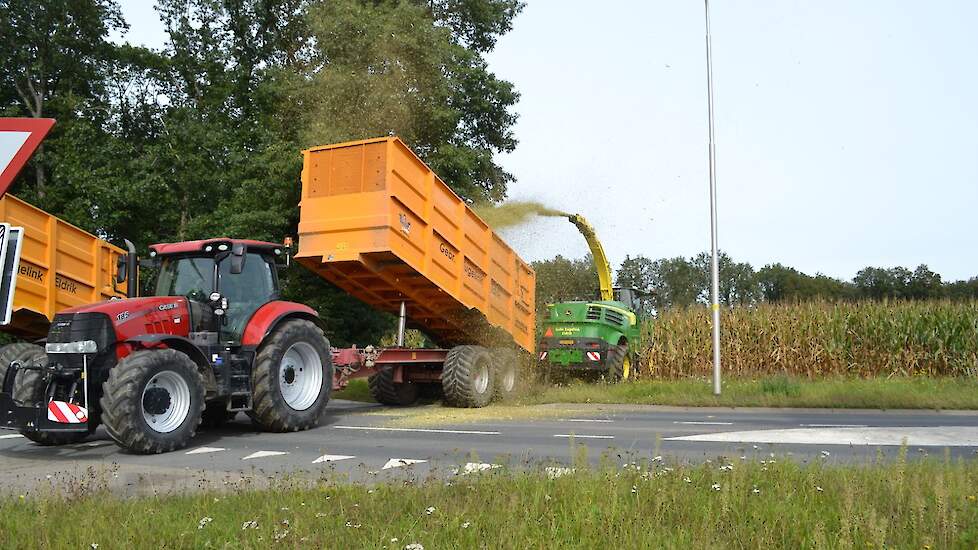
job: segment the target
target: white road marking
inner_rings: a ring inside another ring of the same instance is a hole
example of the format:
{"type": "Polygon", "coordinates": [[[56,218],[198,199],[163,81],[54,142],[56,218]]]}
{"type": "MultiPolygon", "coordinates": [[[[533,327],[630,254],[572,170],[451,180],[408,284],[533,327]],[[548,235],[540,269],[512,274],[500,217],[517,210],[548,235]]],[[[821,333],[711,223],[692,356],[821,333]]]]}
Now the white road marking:
{"type": "Polygon", "coordinates": [[[346,426],[341,425],[333,427],[337,429],[360,430],[372,430],[383,431],[406,432],[439,433],[458,434],[487,435],[500,435],[500,432],[496,431],[455,430],[441,429],[404,428],[395,428],[371,426],[346,426]]]}
{"type": "Polygon", "coordinates": [[[345,460],[355,458],[354,456],[348,455],[332,455],[326,454],[317,458],[312,462],[313,464],[331,462],[345,460]]]}
{"type": "Polygon", "coordinates": [[[847,427],[852,428],[857,427],[861,428],[863,427],[867,427],[867,425],[861,424],[800,424],[801,427],[820,428],[843,427],[847,427]]]}
{"type": "Polygon", "coordinates": [[[704,421],[675,421],[674,424],[693,425],[733,425],[733,422],[726,422],[704,421]]]}
{"type": "Polygon", "coordinates": [[[978,427],[964,426],[935,426],[933,427],[854,427],[832,428],[805,428],[724,432],[667,438],[665,440],[744,443],[766,443],[840,445],[895,446],[906,444],[910,446],[967,447],[978,446],[978,427]]]}
{"type": "Polygon", "coordinates": [[[24,437],[23,435],[19,434],[8,434],[6,435],[0,435],[0,440],[5,439],[9,439],[20,438],[24,437]]]}
{"type": "Polygon", "coordinates": [[[260,458],[269,457],[273,456],[286,455],[290,452],[278,451],[269,451],[261,450],[253,453],[241,459],[246,460],[260,458]]]}
{"type": "Polygon", "coordinates": [[[598,423],[613,423],[613,420],[609,419],[586,419],[573,418],[569,419],[561,419],[561,421],[570,422],[580,422],[585,423],[589,422],[598,423]]]}
{"type": "Polygon", "coordinates": [[[216,452],[225,451],[227,448],[207,447],[200,447],[189,451],[185,453],[186,455],[199,454],[212,453],[216,452]]]}
{"type": "Polygon", "coordinates": [[[477,472],[486,471],[498,468],[501,468],[501,465],[488,463],[474,463],[470,462],[465,464],[462,468],[457,468],[453,470],[453,473],[457,475],[465,475],[477,472]]]}
{"type": "Polygon", "coordinates": [[[389,459],[382,469],[384,470],[399,467],[427,462],[426,460],[397,458],[389,459]]]}
{"type": "Polygon", "coordinates": [[[588,439],[614,439],[615,436],[611,435],[595,435],[573,434],[556,434],[552,437],[563,438],[588,439]]]}

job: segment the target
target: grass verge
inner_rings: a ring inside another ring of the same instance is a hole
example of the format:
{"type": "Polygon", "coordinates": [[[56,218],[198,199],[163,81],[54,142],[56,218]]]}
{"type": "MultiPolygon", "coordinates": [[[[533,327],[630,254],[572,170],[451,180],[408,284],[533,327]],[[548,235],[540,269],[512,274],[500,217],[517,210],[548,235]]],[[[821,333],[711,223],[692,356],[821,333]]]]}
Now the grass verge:
{"type": "Polygon", "coordinates": [[[654,460],[640,468],[606,465],[592,469],[581,468],[553,480],[539,471],[510,472],[505,470],[416,483],[287,485],[267,490],[126,499],[98,492],[69,499],[58,495],[0,498],[0,546],[7,548],[128,548],[197,547],[264,548],[276,543],[295,548],[638,548],[661,547],[688,548],[744,547],[775,548],[974,548],[978,543],[978,464],[974,461],[907,461],[902,457],[894,462],[844,467],[817,462],[803,465],[788,461],[748,462],[720,460],[696,466],[671,465],[654,460]]]}
{"type": "MultiPolygon", "coordinates": [[[[764,407],[907,409],[978,409],[978,379],[969,377],[951,378],[904,377],[885,379],[829,378],[809,380],[783,376],[774,376],[755,379],[733,378],[725,379],[721,396],[713,395],[710,381],[703,379],[659,380],[643,380],[617,385],[576,381],[559,386],[530,385],[514,405],[528,405],[550,403],[589,403],[648,404],[681,406],[764,407]]],[[[363,401],[371,401],[365,380],[353,380],[344,392],[337,392],[334,397],[363,401]]]]}

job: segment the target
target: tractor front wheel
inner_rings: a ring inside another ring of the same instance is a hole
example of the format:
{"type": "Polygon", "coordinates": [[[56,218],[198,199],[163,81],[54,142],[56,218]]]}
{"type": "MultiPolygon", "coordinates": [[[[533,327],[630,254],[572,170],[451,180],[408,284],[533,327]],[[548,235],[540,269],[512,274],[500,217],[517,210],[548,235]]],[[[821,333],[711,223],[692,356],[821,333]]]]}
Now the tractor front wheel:
{"type": "Polygon", "coordinates": [[[196,433],[205,404],[203,381],[197,366],[187,355],[172,349],[138,350],[123,359],[111,370],[105,383],[101,400],[102,420],[110,437],[122,447],[134,453],[147,454],[168,452],[185,447],[196,433]]]}
{"type": "Polygon", "coordinates": [[[608,374],[609,380],[613,383],[617,383],[633,379],[635,375],[634,367],[631,360],[627,343],[615,346],[610,349],[607,354],[608,360],[608,374]]]}
{"type": "Polygon", "coordinates": [[[28,343],[13,343],[0,347],[0,386],[4,383],[5,377],[10,364],[15,361],[24,361],[22,357],[28,357],[35,354],[44,352],[43,348],[37,345],[28,343]]]}
{"type": "Polygon", "coordinates": [[[258,351],[252,373],[253,409],[248,414],[258,426],[267,431],[282,432],[305,430],[317,426],[329,399],[333,385],[333,367],[328,341],[319,327],[307,320],[294,319],[286,321],[275,329],[265,340],[258,351]]]}
{"type": "Polygon", "coordinates": [[[462,345],[451,349],[448,353],[443,367],[442,382],[445,402],[456,407],[477,408],[487,406],[494,395],[492,369],[492,357],[486,349],[480,346],[462,345]]]}
{"type": "Polygon", "coordinates": [[[368,378],[368,387],[372,397],[381,404],[397,406],[408,406],[414,404],[418,398],[421,389],[419,385],[410,382],[394,383],[394,367],[382,369],[368,378]]]}
{"type": "MultiPolygon", "coordinates": [[[[13,393],[14,400],[25,406],[45,406],[47,394],[47,384],[40,370],[20,370],[14,382],[13,393]]],[[[33,429],[22,429],[20,433],[35,443],[45,446],[53,446],[70,444],[79,442],[92,433],[97,425],[97,420],[90,418],[88,432],[62,432],[40,431],[33,429]]],[[[12,346],[22,345],[28,347],[13,359],[24,363],[45,363],[47,358],[42,347],[30,344],[12,344],[12,346]]],[[[9,365],[9,361],[3,364],[4,368],[9,365]]]]}

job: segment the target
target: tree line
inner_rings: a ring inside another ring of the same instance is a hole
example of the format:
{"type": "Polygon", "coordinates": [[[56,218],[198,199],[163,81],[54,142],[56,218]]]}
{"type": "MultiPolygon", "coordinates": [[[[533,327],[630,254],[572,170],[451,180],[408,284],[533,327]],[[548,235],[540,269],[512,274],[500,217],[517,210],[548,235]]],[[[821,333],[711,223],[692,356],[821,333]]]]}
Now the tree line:
{"type": "MultiPolygon", "coordinates": [[[[734,261],[727,253],[719,252],[719,290],[721,304],[729,307],[768,303],[813,301],[908,300],[950,299],[955,300],[978,300],[978,277],[960,281],[945,282],[939,274],[922,265],[913,270],[902,267],[865,267],[850,280],[843,280],[822,274],[810,275],[779,263],[769,264],[756,271],[750,263],[734,261]]],[[[711,298],[710,253],[704,252],[695,256],[667,258],[653,260],[644,256],[627,256],[616,271],[615,281],[617,286],[635,288],[649,292],[648,307],[656,310],[710,303],[711,298]]],[[[562,300],[590,300],[597,296],[597,274],[589,255],[580,259],[570,259],[558,256],[553,259],[533,262],[537,275],[537,301],[540,306],[562,300]]]]}
{"type": "MultiPolygon", "coordinates": [[[[149,49],[112,40],[129,27],[114,0],[0,0],[0,116],[49,117],[59,122],[10,191],[27,201],[113,242],[127,237],[145,252],[147,244],[219,236],[244,237],[278,242],[297,231],[301,150],[312,146],[393,134],[400,136],[464,199],[501,201],[514,178],[494,161],[494,154],[514,150],[517,90],[490,71],[485,58],[522,8],[520,0],[159,0],[154,4],[168,36],[162,49],[149,49]]],[[[317,307],[337,344],[375,341],[392,322],[299,267],[294,266],[281,275],[285,297],[317,307]]]]}

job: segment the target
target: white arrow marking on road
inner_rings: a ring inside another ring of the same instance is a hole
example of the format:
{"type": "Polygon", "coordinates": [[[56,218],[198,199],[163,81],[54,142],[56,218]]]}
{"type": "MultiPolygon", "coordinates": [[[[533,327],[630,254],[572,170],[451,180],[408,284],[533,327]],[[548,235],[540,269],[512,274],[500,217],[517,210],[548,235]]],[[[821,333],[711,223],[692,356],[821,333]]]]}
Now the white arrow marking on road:
{"type": "Polygon", "coordinates": [[[593,435],[571,434],[556,434],[552,437],[563,438],[588,439],[614,439],[615,436],[611,435],[593,435]]]}
{"type": "Polygon", "coordinates": [[[4,435],[0,436],[0,439],[9,439],[25,437],[23,435],[19,434],[7,434],[9,435],[4,435]]]}
{"type": "Polygon", "coordinates": [[[701,421],[675,421],[674,424],[693,425],[732,425],[732,422],[723,422],[701,421]]]}
{"type": "Polygon", "coordinates": [[[843,445],[898,446],[905,444],[911,446],[932,446],[945,447],[978,446],[978,427],[964,426],[938,426],[934,427],[807,428],[725,432],[666,438],[673,441],[695,441],[714,442],[843,445]]]}
{"type": "Polygon", "coordinates": [[[573,418],[569,419],[562,419],[562,421],[569,422],[584,422],[605,423],[611,423],[614,421],[610,419],[588,419],[573,418]]]}
{"type": "Polygon", "coordinates": [[[262,450],[253,453],[241,459],[246,460],[274,456],[285,455],[289,454],[288,452],[278,451],[268,451],[262,450]]]}
{"type": "Polygon", "coordinates": [[[457,434],[490,435],[500,435],[500,432],[496,431],[453,430],[443,429],[400,428],[395,428],[371,426],[348,426],[341,425],[333,427],[337,429],[358,430],[374,430],[381,431],[404,432],[438,433],[457,434]]]}
{"type": "Polygon", "coordinates": [[[801,427],[819,428],[842,427],[867,427],[867,425],[861,424],[800,424],[801,427]]]}
{"type": "Polygon", "coordinates": [[[227,450],[224,448],[208,447],[200,447],[184,453],[188,455],[197,454],[201,454],[218,452],[227,450]]]}
{"type": "Polygon", "coordinates": [[[354,456],[346,455],[331,455],[327,454],[319,457],[315,459],[312,463],[314,464],[345,460],[355,458],[354,456]]]}
{"type": "Polygon", "coordinates": [[[402,458],[396,459],[391,458],[383,467],[383,470],[415,464],[427,462],[426,460],[412,459],[406,459],[402,458]]]}
{"type": "Polygon", "coordinates": [[[453,473],[457,475],[465,475],[477,472],[485,471],[502,467],[498,464],[482,463],[474,463],[470,462],[465,464],[462,468],[455,469],[453,473]]]}

